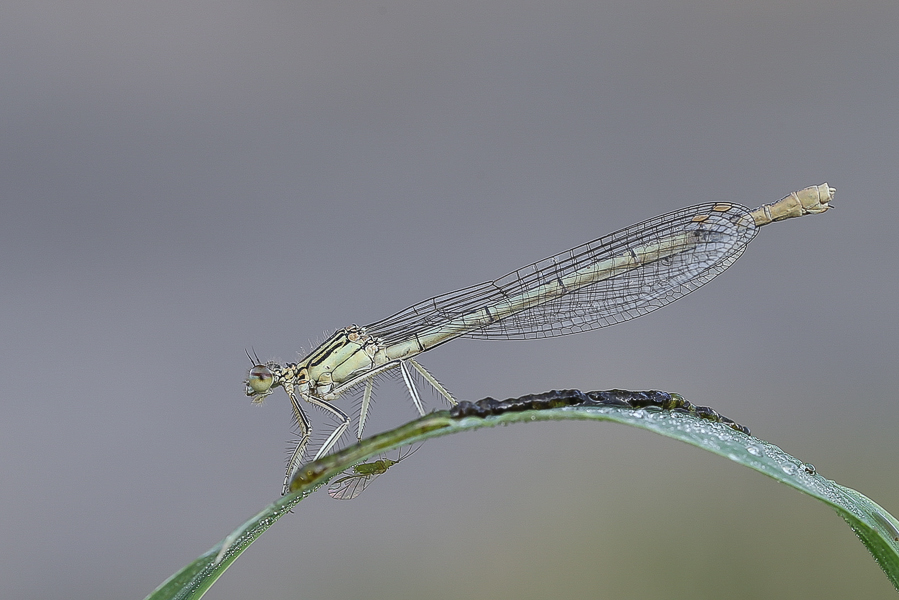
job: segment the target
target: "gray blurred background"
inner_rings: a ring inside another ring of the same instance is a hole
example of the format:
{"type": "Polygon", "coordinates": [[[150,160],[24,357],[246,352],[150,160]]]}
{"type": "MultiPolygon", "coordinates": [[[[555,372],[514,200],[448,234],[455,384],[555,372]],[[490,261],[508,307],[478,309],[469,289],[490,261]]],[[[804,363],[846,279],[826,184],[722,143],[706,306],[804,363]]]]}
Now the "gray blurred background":
{"type": "MultiPolygon", "coordinates": [[[[833,212],[766,227],[736,265],[707,287],[661,311],[618,327],[540,342],[455,341],[421,358],[458,398],[507,397],[559,387],[666,389],[712,407],[899,514],[898,437],[896,170],[899,147],[899,5],[894,1],[712,1],[708,0],[329,2],[4,2],[0,8],[0,321],[3,387],[0,426],[0,598],[140,598],[278,496],[292,423],[286,397],[279,391],[257,409],[243,395],[247,348],[267,359],[294,360],[338,327],[375,321],[417,301],[486,279],[660,213],[703,201],[730,199],[753,207],[825,180],[838,189],[833,212]]],[[[436,439],[350,503],[315,494],[273,527],[213,586],[208,598],[801,598],[892,597],[892,587],[850,529],[826,506],[740,466],[670,439],[607,423],[541,423],[436,439]]],[[[387,380],[380,387],[370,434],[416,415],[400,384],[387,380]]]]}

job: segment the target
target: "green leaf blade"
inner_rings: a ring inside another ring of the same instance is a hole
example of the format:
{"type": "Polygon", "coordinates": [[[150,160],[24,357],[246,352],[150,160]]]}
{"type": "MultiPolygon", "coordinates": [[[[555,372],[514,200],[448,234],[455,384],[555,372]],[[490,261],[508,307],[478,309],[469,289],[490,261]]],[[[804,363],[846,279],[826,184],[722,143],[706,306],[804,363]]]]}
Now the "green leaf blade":
{"type": "MultiPolygon", "coordinates": [[[[562,420],[608,421],[640,428],[693,445],[753,469],[828,504],[847,522],[876,560],[895,587],[899,591],[899,521],[880,506],[860,493],[823,477],[811,466],[788,454],[777,446],[700,415],[660,409],[652,406],[637,409],[618,406],[576,404],[536,410],[521,410],[520,402],[514,410],[483,416],[452,416],[450,410],[432,413],[395,429],[377,435],[305,466],[291,482],[291,493],[265,508],[215,546],[160,585],[146,600],[198,600],[236,559],[267,529],[303,499],[341,472],[384,452],[439,436],[506,424],[562,420]]],[[[570,390],[576,400],[585,395],[576,390],[570,390]]]]}

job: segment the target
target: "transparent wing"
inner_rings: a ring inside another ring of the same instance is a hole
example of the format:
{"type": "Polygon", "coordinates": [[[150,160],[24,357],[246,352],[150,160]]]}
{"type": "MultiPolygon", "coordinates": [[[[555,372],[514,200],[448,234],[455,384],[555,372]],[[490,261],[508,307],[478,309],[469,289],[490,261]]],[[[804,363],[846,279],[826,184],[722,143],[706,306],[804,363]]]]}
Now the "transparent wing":
{"type": "Polygon", "coordinates": [[[498,279],[431,298],[366,327],[367,332],[382,339],[387,345],[409,340],[419,334],[444,327],[457,329],[457,337],[488,339],[527,339],[560,336],[598,328],[629,320],[661,308],[707,283],[736,261],[758,231],[750,215],[750,209],[734,203],[708,203],[677,210],[629,227],[514,271],[498,279]],[[504,302],[509,303],[557,283],[565,288],[564,292],[474,329],[465,318],[504,302]],[[609,267],[609,275],[600,279],[595,276],[596,270],[630,258],[640,265],[624,270],[609,267]],[[593,272],[594,281],[582,286],[569,284],[583,279],[579,274],[593,272]],[[653,254],[647,249],[667,247],[666,253],[653,254]]]}
{"type": "Polygon", "coordinates": [[[328,490],[328,494],[331,498],[345,500],[355,499],[378,475],[365,475],[351,474],[339,478],[330,484],[328,490]]]}

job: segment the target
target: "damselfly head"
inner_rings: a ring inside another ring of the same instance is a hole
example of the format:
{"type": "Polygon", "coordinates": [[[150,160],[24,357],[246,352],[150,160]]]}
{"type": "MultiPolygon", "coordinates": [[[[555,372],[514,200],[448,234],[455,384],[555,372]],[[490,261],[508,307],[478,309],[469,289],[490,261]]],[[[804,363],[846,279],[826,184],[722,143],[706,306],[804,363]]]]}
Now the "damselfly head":
{"type": "Polygon", "coordinates": [[[265,365],[256,364],[249,372],[245,382],[246,386],[246,395],[252,397],[253,403],[261,403],[268,395],[272,393],[272,386],[274,382],[274,375],[269,367],[265,365]]]}

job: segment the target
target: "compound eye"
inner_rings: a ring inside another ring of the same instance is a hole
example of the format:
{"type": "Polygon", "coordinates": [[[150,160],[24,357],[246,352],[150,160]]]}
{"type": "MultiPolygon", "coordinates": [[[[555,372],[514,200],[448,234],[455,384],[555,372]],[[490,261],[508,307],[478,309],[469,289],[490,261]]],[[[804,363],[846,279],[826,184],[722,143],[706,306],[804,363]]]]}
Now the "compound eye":
{"type": "Polygon", "coordinates": [[[274,381],[274,377],[272,372],[267,366],[261,365],[256,365],[249,371],[246,383],[247,387],[247,394],[252,395],[269,391],[274,381]]]}

